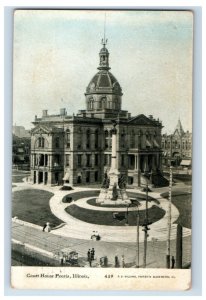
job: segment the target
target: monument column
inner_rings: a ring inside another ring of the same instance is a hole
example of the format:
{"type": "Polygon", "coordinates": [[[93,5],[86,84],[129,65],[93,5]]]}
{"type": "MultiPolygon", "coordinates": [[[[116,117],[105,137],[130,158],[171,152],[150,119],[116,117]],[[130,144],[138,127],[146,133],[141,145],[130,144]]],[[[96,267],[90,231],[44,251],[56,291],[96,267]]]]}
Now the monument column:
{"type": "Polygon", "coordinates": [[[117,134],[116,123],[114,120],[114,127],[112,131],[112,150],[111,167],[109,173],[105,173],[103,182],[99,197],[96,200],[97,203],[101,203],[102,205],[106,204],[108,205],[112,205],[115,203],[114,202],[118,204],[122,203],[126,204],[130,204],[131,202],[128,198],[127,194],[126,193],[126,181],[124,177],[123,176],[119,176],[120,174],[118,170],[117,163],[117,134]]]}

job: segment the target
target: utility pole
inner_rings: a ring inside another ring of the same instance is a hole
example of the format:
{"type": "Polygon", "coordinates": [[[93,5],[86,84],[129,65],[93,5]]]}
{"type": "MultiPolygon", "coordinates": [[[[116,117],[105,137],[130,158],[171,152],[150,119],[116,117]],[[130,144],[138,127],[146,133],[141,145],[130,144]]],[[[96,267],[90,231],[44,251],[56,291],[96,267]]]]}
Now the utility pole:
{"type": "Polygon", "coordinates": [[[148,235],[147,232],[151,229],[147,226],[149,225],[148,216],[148,183],[147,181],[146,190],[146,205],[145,214],[145,218],[143,226],[145,228],[141,229],[144,231],[144,250],[143,263],[143,267],[146,268],[146,264],[147,248],[147,239],[148,235]]]}
{"type": "Polygon", "coordinates": [[[136,256],[136,267],[139,268],[139,207],[137,207],[137,241],[136,256]]]}
{"type": "Polygon", "coordinates": [[[172,181],[173,179],[172,168],[170,165],[170,176],[169,187],[169,191],[168,208],[168,221],[167,228],[168,232],[167,241],[167,246],[166,263],[166,268],[170,268],[170,246],[171,230],[171,210],[172,194],[172,181]]]}

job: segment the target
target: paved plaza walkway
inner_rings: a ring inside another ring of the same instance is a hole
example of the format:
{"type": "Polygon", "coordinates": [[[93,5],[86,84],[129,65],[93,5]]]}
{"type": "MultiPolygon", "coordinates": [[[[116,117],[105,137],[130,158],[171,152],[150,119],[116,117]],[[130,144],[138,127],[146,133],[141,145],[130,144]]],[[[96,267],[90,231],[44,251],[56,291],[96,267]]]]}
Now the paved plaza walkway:
{"type": "MultiPolygon", "coordinates": [[[[110,226],[91,224],[80,220],[73,217],[66,212],[65,208],[74,203],[63,203],[62,198],[66,195],[71,194],[76,192],[94,190],[93,188],[77,187],[70,191],[60,191],[60,186],[51,187],[44,185],[33,185],[26,182],[15,183],[12,191],[19,191],[27,189],[40,189],[54,193],[50,200],[50,208],[53,214],[64,222],[65,224],[54,230],[49,233],[42,232],[42,227],[34,224],[13,220],[12,224],[13,228],[12,233],[12,237],[15,242],[19,241],[38,248],[48,252],[54,253],[63,247],[69,247],[78,251],[80,255],[85,256],[87,250],[95,245],[99,257],[107,255],[112,263],[115,255],[126,255],[128,263],[135,263],[136,247],[137,226],[110,226]],[[101,237],[101,241],[91,241],[91,235],[93,231],[98,231],[101,237]]],[[[158,192],[152,192],[148,195],[157,200],[159,204],[152,202],[147,203],[149,208],[152,205],[156,205],[166,211],[164,217],[150,226],[148,241],[148,263],[153,267],[165,267],[164,259],[166,246],[167,232],[167,224],[168,216],[167,212],[168,206],[168,200],[159,195],[167,189],[159,189],[158,192]]],[[[190,256],[191,230],[183,228],[184,244],[184,263],[190,262],[190,256]]],[[[86,201],[95,197],[84,197],[79,200],[75,201],[75,205],[84,208],[95,210],[108,210],[108,208],[89,205],[86,201]]],[[[171,240],[173,256],[175,253],[176,224],[172,224],[171,240]]],[[[139,231],[140,237],[140,256],[143,252],[143,245],[144,233],[141,226],[139,231]]],[[[177,220],[179,213],[176,207],[172,204],[172,223],[177,220]]],[[[126,210],[124,208],[109,208],[110,211],[119,211],[126,210]]],[[[139,209],[145,209],[145,203],[143,200],[143,204],[139,209]]],[[[134,192],[146,194],[138,190],[131,190],[134,192]]],[[[137,208],[130,208],[131,211],[137,208]]]]}

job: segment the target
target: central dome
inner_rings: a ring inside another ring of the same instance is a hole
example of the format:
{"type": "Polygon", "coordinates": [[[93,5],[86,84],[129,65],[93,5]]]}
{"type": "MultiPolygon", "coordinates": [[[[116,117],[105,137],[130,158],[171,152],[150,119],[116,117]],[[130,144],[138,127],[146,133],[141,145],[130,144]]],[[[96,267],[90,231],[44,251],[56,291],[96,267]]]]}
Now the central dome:
{"type": "Polygon", "coordinates": [[[106,93],[110,93],[118,95],[122,95],[122,90],[117,80],[113,75],[112,73],[106,70],[100,70],[99,72],[95,74],[93,78],[91,80],[86,90],[86,94],[106,93]]]}
{"type": "MultiPolygon", "coordinates": [[[[103,46],[99,53],[100,62],[98,68],[99,71],[94,75],[86,89],[86,94],[85,92],[86,100],[86,110],[90,112],[98,112],[115,113],[117,114],[121,109],[121,104],[122,90],[120,85],[117,80],[110,71],[109,62],[109,52],[105,46],[107,41],[103,40],[102,42],[103,46]]],[[[106,116],[103,113],[102,116],[106,116]]]]}

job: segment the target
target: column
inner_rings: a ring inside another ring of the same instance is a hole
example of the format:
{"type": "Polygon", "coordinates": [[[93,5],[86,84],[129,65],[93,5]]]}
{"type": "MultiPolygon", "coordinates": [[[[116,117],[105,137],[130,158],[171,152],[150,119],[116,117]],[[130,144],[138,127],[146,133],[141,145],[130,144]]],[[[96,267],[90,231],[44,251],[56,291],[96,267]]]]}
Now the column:
{"type": "Polygon", "coordinates": [[[139,187],[140,187],[141,183],[141,178],[140,163],[140,157],[139,153],[135,155],[135,167],[134,178],[133,176],[134,180],[134,186],[139,187]]]}
{"type": "MultiPolygon", "coordinates": [[[[43,172],[43,184],[45,184],[45,172],[43,172]]],[[[45,155],[44,156],[45,158],[45,155]]]]}
{"type": "Polygon", "coordinates": [[[148,155],[145,155],[144,158],[144,172],[148,172],[148,155]]]}

